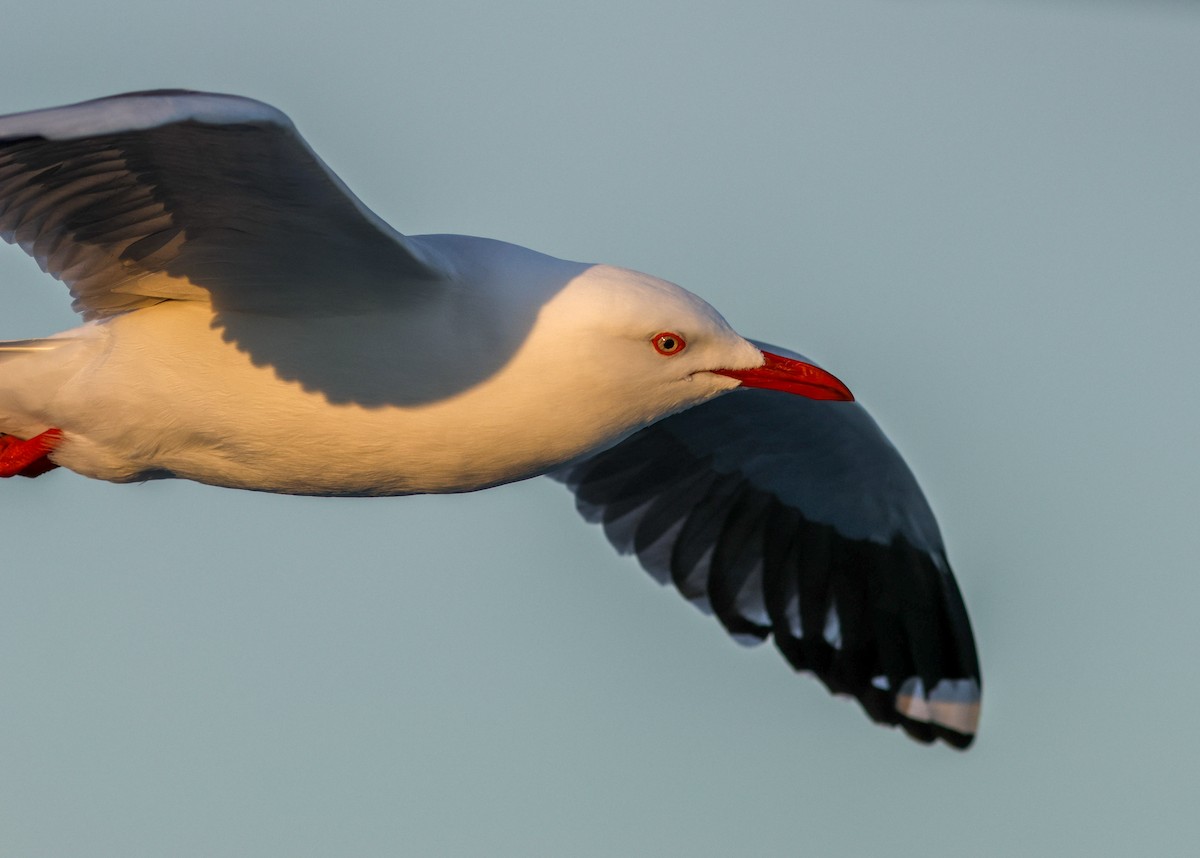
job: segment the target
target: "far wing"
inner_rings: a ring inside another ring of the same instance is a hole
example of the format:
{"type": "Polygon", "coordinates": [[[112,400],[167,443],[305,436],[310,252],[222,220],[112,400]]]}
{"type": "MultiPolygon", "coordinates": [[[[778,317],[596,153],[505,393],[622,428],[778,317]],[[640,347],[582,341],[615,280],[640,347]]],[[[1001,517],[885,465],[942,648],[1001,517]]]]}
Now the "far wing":
{"type": "Polygon", "coordinates": [[[815,673],[831,691],[855,696],[873,720],[902,727],[922,743],[939,739],[963,749],[973,741],[979,714],[981,679],[969,618],[948,564],[934,517],[907,465],[864,409],[856,403],[819,402],[767,390],[738,390],[647,427],[615,447],[552,474],[576,492],[578,509],[590,521],[602,523],[609,540],[623,553],[633,553],[660,583],[671,584],[702,610],[715,614],[729,633],[745,644],[770,638],[796,670],[815,673]]]}
{"type": "Polygon", "coordinates": [[[404,282],[437,280],[442,274],[419,246],[403,237],[366,208],[308,147],[285,115],[270,106],[242,97],[178,91],[127,94],[64,107],[0,117],[0,237],[21,246],[47,271],[70,286],[76,310],[90,320],[169,299],[211,300],[216,308],[281,313],[376,307],[402,298],[404,282]]]}

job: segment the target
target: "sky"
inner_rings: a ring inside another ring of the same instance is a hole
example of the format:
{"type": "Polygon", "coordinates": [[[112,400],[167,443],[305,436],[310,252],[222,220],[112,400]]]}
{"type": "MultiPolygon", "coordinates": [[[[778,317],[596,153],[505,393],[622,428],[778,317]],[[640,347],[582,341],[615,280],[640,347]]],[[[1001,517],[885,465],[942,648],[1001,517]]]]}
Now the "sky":
{"type": "MultiPolygon", "coordinates": [[[[1192,720],[1200,709],[1197,454],[1200,293],[1200,8],[1186,3],[861,0],[717,3],[429,2],[46,2],[6,11],[0,37],[0,114],[139,89],[182,87],[247,94],[284,109],[319,154],[371,208],[404,233],[456,232],[505,239],[565,258],[621,264],[673,280],[711,301],[741,333],[805,352],[846,380],[905,454],[937,512],[977,636],[985,682],[980,738],[968,753],[915,744],[790,670],[769,646],[745,650],[579,520],[564,487],[541,479],[467,496],[350,500],[283,498],[170,481],[117,487],[63,472],[0,484],[0,856],[624,855],[1005,856],[1188,855],[1200,836],[1200,744],[1192,720]]],[[[0,248],[0,338],[34,337],[75,325],[65,289],[8,246],[0,248]]]]}

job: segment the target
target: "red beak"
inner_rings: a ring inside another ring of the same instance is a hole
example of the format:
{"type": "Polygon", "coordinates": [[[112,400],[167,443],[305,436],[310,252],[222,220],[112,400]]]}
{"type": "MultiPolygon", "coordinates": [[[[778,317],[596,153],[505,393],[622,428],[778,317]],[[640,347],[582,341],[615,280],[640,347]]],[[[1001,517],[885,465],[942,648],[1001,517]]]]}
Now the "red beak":
{"type": "Polygon", "coordinates": [[[830,373],[811,364],[763,351],[765,361],[762,366],[743,370],[713,370],[714,373],[736,379],[746,387],[779,390],[817,400],[854,401],[854,396],[842,382],[830,373]]]}

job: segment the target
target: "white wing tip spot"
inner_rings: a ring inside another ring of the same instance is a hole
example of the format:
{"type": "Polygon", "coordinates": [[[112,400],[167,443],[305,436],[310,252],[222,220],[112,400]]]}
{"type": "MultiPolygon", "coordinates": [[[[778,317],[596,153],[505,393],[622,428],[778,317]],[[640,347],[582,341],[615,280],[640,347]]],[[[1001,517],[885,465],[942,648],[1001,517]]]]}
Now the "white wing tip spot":
{"type": "Polygon", "coordinates": [[[839,618],[836,611],[836,603],[832,599],[827,611],[825,626],[823,632],[823,636],[826,642],[835,650],[841,650],[843,644],[839,618]]]}
{"type": "Polygon", "coordinates": [[[927,695],[920,677],[910,677],[902,684],[896,699],[896,709],[903,715],[915,721],[940,725],[966,735],[975,735],[979,719],[981,692],[978,682],[974,679],[942,679],[927,695]]]}

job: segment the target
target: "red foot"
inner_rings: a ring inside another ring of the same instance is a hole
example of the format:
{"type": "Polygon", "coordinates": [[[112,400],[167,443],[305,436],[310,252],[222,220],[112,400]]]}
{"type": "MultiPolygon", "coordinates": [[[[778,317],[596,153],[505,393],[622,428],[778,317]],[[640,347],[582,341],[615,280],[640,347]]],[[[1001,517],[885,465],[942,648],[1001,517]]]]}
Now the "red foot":
{"type": "Polygon", "coordinates": [[[46,457],[62,440],[62,431],[56,428],[52,428],[28,440],[22,440],[10,435],[0,435],[0,478],[15,476],[36,477],[58,466],[46,457]]]}

